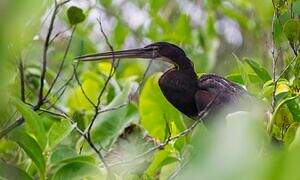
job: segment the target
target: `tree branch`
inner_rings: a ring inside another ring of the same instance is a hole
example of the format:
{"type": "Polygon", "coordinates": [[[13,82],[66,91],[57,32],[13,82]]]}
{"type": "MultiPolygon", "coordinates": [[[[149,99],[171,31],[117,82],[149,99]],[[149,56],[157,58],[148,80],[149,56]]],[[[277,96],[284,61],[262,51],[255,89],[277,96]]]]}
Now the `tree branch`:
{"type": "Polygon", "coordinates": [[[26,103],[25,92],[25,81],[24,72],[24,68],[23,63],[21,58],[19,64],[20,81],[20,90],[21,100],[25,103],[26,103]]]}
{"type": "Polygon", "coordinates": [[[59,67],[59,69],[55,78],[50,86],[50,87],[44,98],[45,101],[46,99],[51,92],[60,75],[62,70],[67,56],[69,51],[70,47],[73,37],[74,33],[76,29],[76,26],[74,26],[72,30],[71,35],[69,40],[65,51],[64,54],[63,58],[59,67]]]}
{"type": "Polygon", "coordinates": [[[195,118],[195,121],[190,127],[185,130],[181,132],[175,136],[167,138],[164,142],[147,150],[147,151],[141,154],[130,160],[119,162],[110,165],[110,167],[130,163],[135,161],[143,157],[156,150],[162,149],[163,148],[171,142],[185,136],[191,132],[193,131],[193,130],[202,120],[208,113],[211,106],[215,100],[218,96],[219,95],[215,95],[213,98],[199,114],[198,115],[196,120],[195,118]]]}

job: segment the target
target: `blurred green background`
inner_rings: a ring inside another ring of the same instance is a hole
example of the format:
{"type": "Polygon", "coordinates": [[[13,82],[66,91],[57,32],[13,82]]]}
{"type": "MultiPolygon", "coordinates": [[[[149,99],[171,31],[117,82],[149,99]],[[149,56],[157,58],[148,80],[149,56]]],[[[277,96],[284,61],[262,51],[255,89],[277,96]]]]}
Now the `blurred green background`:
{"type": "Polygon", "coordinates": [[[109,165],[115,179],[270,179],[300,179],[300,174],[298,170],[300,134],[297,130],[300,122],[299,81],[299,62],[291,47],[298,48],[300,39],[300,24],[298,18],[300,14],[300,1],[294,0],[103,0],[72,0],[58,8],[47,54],[47,64],[44,93],[46,94],[55,78],[61,62],[65,59],[58,79],[46,102],[38,110],[32,110],[38,99],[44,45],[55,5],[53,0],[25,0],[21,1],[1,0],[0,5],[0,96],[0,129],[4,129],[23,115],[26,123],[0,139],[0,177],[6,179],[103,179],[109,176],[105,167],[91,147],[78,132],[86,132],[95,112],[93,105],[97,100],[112,67],[111,61],[80,63],[77,69],[80,85],[73,75],[74,57],[89,53],[111,51],[101,31],[98,21],[100,21],[108,40],[115,50],[143,47],[153,42],[167,41],[182,47],[193,62],[197,74],[210,73],[219,74],[241,85],[262,102],[260,106],[249,104],[250,112],[239,112],[224,118],[226,126],[208,130],[200,124],[193,133],[179,138],[167,145],[143,155],[148,150],[183,131],[194,122],[184,116],[168,103],[160,91],[157,82],[160,75],[171,66],[164,63],[152,63],[145,74],[149,61],[121,61],[107,88],[100,99],[100,109],[120,107],[113,111],[100,113],[91,131],[92,140],[109,165]],[[277,49],[277,75],[294,58],[296,60],[281,78],[274,91],[272,60],[272,52],[274,43],[277,49]],[[26,103],[21,101],[20,61],[23,65],[26,103]],[[82,16],[84,22],[73,23],[69,20],[77,16],[82,16]],[[70,15],[67,10],[74,6],[80,8],[79,12],[70,15]],[[266,131],[270,116],[274,124],[271,132],[266,131]],[[275,98],[275,111],[271,110],[273,90],[275,98]],[[66,49],[71,38],[70,49],[66,49]],[[289,21],[293,21],[292,25],[288,27],[289,21]]]}

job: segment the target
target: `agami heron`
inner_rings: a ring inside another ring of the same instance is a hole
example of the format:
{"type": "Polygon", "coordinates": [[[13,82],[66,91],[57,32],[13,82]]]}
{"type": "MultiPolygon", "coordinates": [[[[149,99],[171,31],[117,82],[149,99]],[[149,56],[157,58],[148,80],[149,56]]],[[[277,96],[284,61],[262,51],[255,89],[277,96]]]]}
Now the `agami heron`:
{"type": "Polygon", "coordinates": [[[165,61],[174,65],[174,67],[166,71],[160,78],[158,82],[161,90],[168,101],[181,112],[189,117],[195,118],[206,108],[209,103],[211,103],[209,110],[208,117],[209,117],[216,112],[222,110],[227,104],[237,104],[244,95],[248,96],[246,91],[240,86],[220,76],[213,74],[202,75],[199,79],[196,73],[192,62],[181,48],[173,44],[166,42],[158,42],[146,46],[142,48],[118,51],[101,53],[90,54],[77,57],[76,59],[82,61],[94,61],[117,58],[125,58],[129,59],[136,58],[159,60],[165,61]]]}

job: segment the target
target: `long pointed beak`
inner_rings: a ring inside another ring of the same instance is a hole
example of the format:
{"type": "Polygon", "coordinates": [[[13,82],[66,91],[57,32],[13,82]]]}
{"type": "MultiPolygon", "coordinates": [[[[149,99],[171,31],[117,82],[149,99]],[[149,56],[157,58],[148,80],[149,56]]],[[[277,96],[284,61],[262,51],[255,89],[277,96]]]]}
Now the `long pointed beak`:
{"type": "Polygon", "coordinates": [[[111,59],[128,58],[139,58],[152,59],[159,58],[160,56],[158,53],[158,48],[154,47],[147,47],[143,48],[133,49],[127,50],[117,51],[100,53],[90,54],[77,57],[75,59],[79,61],[95,61],[107,59],[111,59]]]}

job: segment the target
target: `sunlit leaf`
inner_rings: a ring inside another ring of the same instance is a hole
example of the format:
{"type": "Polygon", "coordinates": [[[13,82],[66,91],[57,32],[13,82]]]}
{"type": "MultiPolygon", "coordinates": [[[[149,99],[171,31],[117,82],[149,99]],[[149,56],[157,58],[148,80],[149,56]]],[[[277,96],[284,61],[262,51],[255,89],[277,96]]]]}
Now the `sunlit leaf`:
{"type": "MultiPolygon", "coordinates": [[[[99,63],[98,66],[98,71],[103,74],[107,76],[109,76],[110,72],[111,74],[111,70],[112,66],[111,63],[107,62],[101,62],[103,63],[99,63]]],[[[113,68],[112,73],[114,70],[113,68]]]]}
{"type": "MultiPolygon", "coordinates": [[[[173,121],[179,131],[181,131],[185,129],[182,119],[181,113],[176,109],[166,100],[161,91],[158,85],[158,79],[160,76],[160,74],[155,74],[148,79],[142,91],[140,98],[140,102],[139,107],[141,119],[141,123],[146,130],[147,130],[150,135],[162,141],[169,135],[166,132],[167,124],[168,122],[170,126],[173,121]]],[[[174,136],[174,131],[170,133],[174,136]]]]}
{"type": "Polygon", "coordinates": [[[292,123],[289,127],[287,131],[284,136],[284,140],[285,144],[289,145],[294,139],[296,134],[296,132],[299,126],[299,123],[292,123]]]}
{"type": "MultiPolygon", "coordinates": [[[[97,102],[98,96],[100,92],[103,85],[103,79],[100,78],[99,74],[90,71],[82,74],[81,80],[82,88],[85,93],[85,95],[82,91],[80,86],[75,87],[77,88],[72,89],[70,95],[68,99],[68,106],[73,110],[81,111],[82,110],[93,110],[93,106],[92,105],[87,99],[85,96],[86,95],[95,105],[97,102]]],[[[102,100],[105,100],[105,95],[104,93],[102,100]]]]}
{"type": "Polygon", "coordinates": [[[63,160],[73,158],[77,156],[78,155],[76,151],[73,149],[69,147],[63,147],[65,146],[57,148],[52,152],[50,159],[50,162],[54,164],[56,164],[63,160]]]}
{"type": "Polygon", "coordinates": [[[271,77],[266,69],[255,61],[251,59],[247,58],[244,59],[244,60],[253,70],[262,81],[265,82],[271,79],[271,77]]]}
{"type": "Polygon", "coordinates": [[[58,144],[66,137],[71,133],[74,128],[75,128],[76,124],[72,125],[68,120],[63,119],[59,122],[57,122],[53,124],[49,131],[48,138],[48,142],[50,147],[53,148],[58,144]]]}
{"type": "Polygon", "coordinates": [[[15,180],[19,179],[26,180],[33,180],[33,178],[29,176],[26,172],[19,168],[15,166],[5,163],[0,160],[0,179],[5,178],[3,179],[15,180]]]}
{"type": "Polygon", "coordinates": [[[9,138],[17,143],[26,153],[32,160],[35,164],[37,169],[43,174],[45,171],[45,162],[42,150],[36,141],[30,136],[24,132],[20,129],[15,129],[9,136],[9,138]]]}
{"type": "Polygon", "coordinates": [[[300,104],[299,99],[295,99],[287,102],[287,106],[289,109],[293,116],[293,120],[296,122],[300,122],[300,104]]]}
{"type": "Polygon", "coordinates": [[[274,8],[280,13],[283,13],[287,11],[289,6],[289,0],[272,0],[274,8]]]}
{"type": "Polygon", "coordinates": [[[67,13],[69,21],[71,25],[75,25],[84,21],[86,17],[85,16],[82,9],[79,8],[75,6],[71,6],[68,10],[67,13]]]}
{"type": "Polygon", "coordinates": [[[113,110],[109,110],[98,115],[96,119],[91,133],[93,141],[105,147],[107,147],[122,131],[130,121],[131,120],[130,118],[126,118],[127,111],[128,109],[128,105],[123,105],[128,103],[128,99],[130,91],[132,90],[133,84],[127,84],[124,88],[122,92],[115,97],[109,105],[107,105],[105,109],[117,108],[113,110]]]}
{"type": "Polygon", "coordinates": [[[54,174],[52,179],[55,180],[74,179],[88,179],[90,178],[95,179],[99,179],[104,178],[104,176],[100,170],[95,166],[91,164],[82,162],[72,162],[67,164],[66,164],[59,168],[54,174]]]}
{"type": "MultiPolygon", "coordinates": [[[[229,74],[231,75],[227,75],[226,78],[236,83],[241,84],[245,84],[245,82],[243,80],[242,74],[229,74]]],[[[261,82],[260,78],[255,74],[251,74],[249,73],[248,75],[250,82],[254,84],[259,83],[261,82]]]]}
{"type": "Polygon", "coordinates": [[[292,149],[299,148],[300,146],[300,128],[298,128],[296,132],[295,137],[291,144],[290,145],[291,150],[292,149]]]}
{"type": "Polygon", "coordinates": [[[155,152],[148,153],[137,159],[135,158],[146,152],[154,146],[154,142],[152,142],[149,138],[145,137],[145,133],[143,129],[136,125],[131,125],[124,130],[124,131],[119,137],[115,143],[111,148],[110,152],[108,153],[106,157],[108,163],[111,164],[119,163],[120,161],[124,162],[128,161],[131,163],[118,164],[111,167],[114,172],[118,174],[126,174],[126,178],[130,174],[140,174],[144,173],[146,169],[147,169],[151,162],[151,158],[155,152]],[[136,159],[135,162],[131,160],[136,159]]]}
{"type": "Polygon", "coordinates": [[[60,161],[60,164],[66,163],[77,162],[82,162],[86,163],[95,164],[96,162],[94,157],[86,155],[82,155],[74,157],[63,159],[64,160],[60,161]]]}
{"type": "Polygon", "coordinates": [[[300,39],[300,21],[298,20],[297,20],[291,19],[293,20],[288,20],[284,25],[283,29],[284,33],[289,41],[292,43],[294,43],[298,41],[299,43],[300,39]]]}
{"type": "Polygon", "coordinates": [[[155,153],[154,158],[152,161],[151,165],[149,167],[146,172],[147,175],[151,177],[155,175],[156,171],[157,172],[164,166],[175,162],[179,160],[171,156],[170,155],[170,151],[166,150],[159,151],[155,153]]]}
{"type": "Polygon", "coordinates": [[[25,119],[25,124],[26,130],[36,138],[38,143],[43,150],[46,144],[46,135],[43,123],[43,118],[34,111],[20,100],[15,98],[11,98],[12,101],[15,105],[18,110],[23,116],[25,119]]]}

